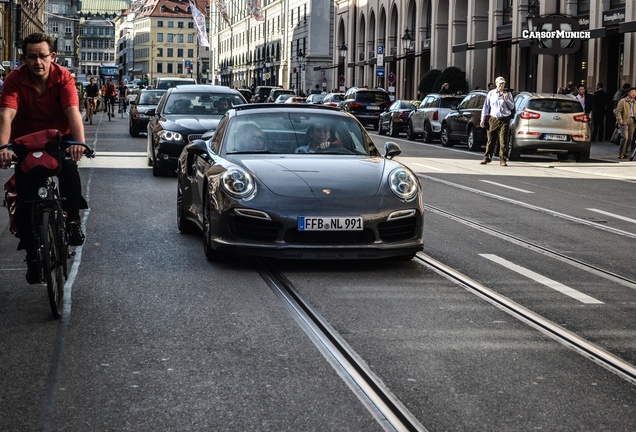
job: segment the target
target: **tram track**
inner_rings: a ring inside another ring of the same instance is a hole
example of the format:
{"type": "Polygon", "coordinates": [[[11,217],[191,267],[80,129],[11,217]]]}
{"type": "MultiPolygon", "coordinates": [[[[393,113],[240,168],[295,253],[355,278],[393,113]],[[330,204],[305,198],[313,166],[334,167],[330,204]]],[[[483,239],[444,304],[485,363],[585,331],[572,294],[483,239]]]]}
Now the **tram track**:
{"type": "Polygon", "coordinates": [[[504,296],[471,279],[452,268],[423,253],[418,253],[414,259],[420,264],[426,266],[447,279],[461,286],[505,312],[536,329],[562,344],[572,349],[590,360],[616,374],[632,384],[636,384],[636,367],[592,343],[571,332],[504,296]]]}
{"type": "Polygon", "coordinates": [[[260,275],[266,282],[288,311],[322,354],[383,428],[387,431],[410,431],[423,432],[428,431],[370,369],[370,368],[318,312],[305,300],[284,275],[276,271],[263,260],[259,260],[258,270],[260,275]]]}

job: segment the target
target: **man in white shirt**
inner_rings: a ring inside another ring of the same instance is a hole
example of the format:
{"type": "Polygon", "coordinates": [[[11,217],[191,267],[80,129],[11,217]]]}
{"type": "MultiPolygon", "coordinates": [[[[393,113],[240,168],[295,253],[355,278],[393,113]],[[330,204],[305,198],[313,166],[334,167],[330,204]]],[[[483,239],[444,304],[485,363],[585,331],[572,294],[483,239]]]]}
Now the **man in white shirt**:
{"type": "Polygon", "coordinates": [[[514,103],[512,94],[504,89],[506,82],[502,76],[496,78],[495,83],[496,87],[488,92],[484,105],[482,109],[480,127],[485,128],[486,117],[490,116],[488,120],[489,126],[487,133],[488,140],[483,160],[479,163],[483,165],[491,163],[494,150],[496,145],[495,136],[499,136],[500,149],[499,153],[501,166],[507,166],[507,162],[509,126],[509,122],[512,116],[512,111],[514,108],[514,103]]]}

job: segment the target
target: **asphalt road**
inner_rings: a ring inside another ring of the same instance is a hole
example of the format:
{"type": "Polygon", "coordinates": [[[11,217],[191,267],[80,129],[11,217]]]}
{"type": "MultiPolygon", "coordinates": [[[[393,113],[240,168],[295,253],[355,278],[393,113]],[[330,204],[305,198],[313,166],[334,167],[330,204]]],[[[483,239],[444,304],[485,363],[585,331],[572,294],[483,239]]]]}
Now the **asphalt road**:
{"type": "MultiPolygon", "coordinates": [[[[248,257],[213,265],[205,260],[200,236],[179,234],[175,225],[176,178],[154,178],[146,164],[145,137],[130,138],[125,117],[110,122],[99,113],[96,123],[87,127],[87,138],[99,156],[82,164],[81,172],[90,210],[83,213],[87,243],[75,251],[74,270],[66,286],[67,306],[61,321],[52,321],[44,287],[25,284],[23,254],[15,251],[17,240],[9,234],[7,211],[0,211],[0,430],[15,431],[217,431],[358,431],[391,430],[352,388],[263,279],[259,261],[248,257]]],[[[407,262],[270,262],[324,318],[426,430],[439,431],[547,430],[554,431],[632,431],[636,418],[636,384],[498,307],[468,287],[457,284],[419,260],[407,262]]],[[[427,206],[425,254],[632,365],[636,364],[636,271],[633,266],[636,208],[631,197],[636,177],[636,163],[616,161],[616,145],[594,143],[591,163],[557,162],[555,158],[525,158],[506,167],[478,165],[482,155],[423,143],[373,136],[378,144],[393,139],[405,150],[399,158],[421,176],[427,206]]],[[[0,180],[8,178],[9,172],[1,171],[0,180]]]]}

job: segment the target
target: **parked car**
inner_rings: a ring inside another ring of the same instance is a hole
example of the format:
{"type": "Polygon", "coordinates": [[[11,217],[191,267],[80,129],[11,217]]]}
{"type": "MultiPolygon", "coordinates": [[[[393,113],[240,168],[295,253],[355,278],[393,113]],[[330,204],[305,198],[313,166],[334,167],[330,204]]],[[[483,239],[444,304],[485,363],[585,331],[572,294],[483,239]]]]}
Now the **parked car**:
{"type": "Polygon", "coordinates": [[[456,95],[432,93],[426,96],[421,102],[418,108],[411,113],[407,125],[407,139],[412,140],[421,135],[425,143],[431,143],[435,138],[439,138],[441,134],[442,122],[451,110],[451,106],[458,106],[464,97],[464,95],[456,95]]]}
{"type": "Polygon", "coordinates": [[[277,98],[281,95],[285,94],[286,95],[294,95],[294,91],[289,89],[273,88],[270,91],[269,97],[267,99],[268,102],[275,102],[277,98]]]}
{"type": "Polygon", "coordinates": [[[353,87],[348,89],[340,106],[343,111],[350,113],[356,117],[363,125],[372,125],[373,129],[377,129],[380,114],[391,105],[391,101],[387,92],[381,89],[373,89],[353,87]]]}
{"type": "Polygon", "coordinates": [[[469,150],[478,152],[487,141],[487,124],[485,128],[480,127],[481,114],[483,106],[485,102],[487,91],[479,90],[474,90],[465,96],[456,108],[451,107],[451,110],[442,122],[441,129],[441,142],[443,147],[451,147],[462,142],[466,142],[469,150]]]}
{"type": "Polygon", "coordinates": [[[591,144],[591,135],[588,116],[584,111],[579,101],[568,96],[555,94],[522,92],[515,97],[515,114],[511,122],[510,130],[509,153],[508,157],[510,161],[518,160],[522,154],[535,153],[555,153],[559,161],[566,160],[573,155],[577,161],[585,161],[589,159],[591,144]]]}
{"type": "Polygon", "coordinates": [[[333,107],[339,107],[343,99],[344,101],[344,93],[328,93],[323,100],[323,105],[325,105],[333,107]]]}
{"type": "Polygon", "coordinates": [[[281,88],[274,86],[257,86],[251,98],[250,102],[255,103],[261,103],[266,102],[269,96],[272,89],[277,88],[281,88]]]}
{"type": "Polygon", "coordinates": [[[401,131],[406,130],[410,113],[419,107],[420,101],[412,100],[396,100],[389,108],[380,114],[378,124],[378,131],[380,135],[384,135],[386,129],[391,137],[397,137],[401,131]]]}
{"type": "Polygon", "coordinates": [[[239,92],[224,86],[202,85],[184,85],[170,88],[161,99],[156,109],[151,109],[145,112],[150,118],[147,128],[148,137],[147,142],[147,151],[148,165],[153,167],[153,176],[165,175],[175,170],[178,158],[184,146],[192,141],[201,137],[204,133],[215,129],[226,110],[221,108],[221,103],[226,99],[233,105],[246,104],[245,100],[239,92]]]}
{"type": "Polygon", "coordinates": [[[381,155],[366,131],[352,115],[320,105],[282,104],[250,105],[232,108],[221,121],[216,133],[206,141],[197,140],[187,145],[178,159],[177,226],[183,232],[203,232],[205,256],[213,261],[235,253],[293,259],[377,259],[391,257],[410,259],[423,248],[423,196],[418,178],[410,169],[392,158],[401,152],[397,143],[387,143],[381,155]],[[320,148],[314,153],[298,153],[297,148],[306,146],[312,132],[321,126],[328,129],[328,147],[320,148]]]}
{"type": "Polygon", "coordinates": [[[326,93],[322,94],[309,94],[307,97],[307,103],[310,104],[322,104],[324,99],[326,95],[326,93]]]}
{"type": "Polygon", "coordinates": [[[285,93],[286,94],[280,94],[274,101],[274,103],[284,103],[289,99],[295,96],[293,93],[289,94],[285,93]]]}
{"type": "Polygon", "coordinates": [[[134,100],[130,102],[129,125],[129,132],[131,136],[138,137],[141,132],[146,132],[150,117],[146,114],[148,110],[155,109],[166,90],[142,89],[144,90],[139,91],[134,100]]]}

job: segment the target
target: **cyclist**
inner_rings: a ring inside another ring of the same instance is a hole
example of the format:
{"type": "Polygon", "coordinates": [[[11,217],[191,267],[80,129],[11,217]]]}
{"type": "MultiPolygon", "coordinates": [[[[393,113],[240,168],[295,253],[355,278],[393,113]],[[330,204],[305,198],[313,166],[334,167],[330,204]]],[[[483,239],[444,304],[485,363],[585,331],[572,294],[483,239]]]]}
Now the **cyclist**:
{"type": "Polygon", "coordinates": [[[126,112],[128,100],[127,101],[128,93],[128,89],[125,84],[124,81],[121,81],[118,89],[119,101],[119,108],[118,113],[126,112]]]}
{"type": "MultiPolygon", "coordinates": [[[[84,130],[74,78],[68,70],[55,63],[56,55],[52,38],[46,34],[34,33],[24,39],[22,45],[22,66],[7,76],[0,99],[0,142],[5,143],[12,142],[17,138],[33,132],[49,129],[57,129],[64,135],[76,141],[85,142],[84,130]]],[[[71,159],[63,160],[61,172],[58,176],[61,195],[64,199],[62,204],[67,216],[67,230],[70,244],[77,246],[83,244],[85,238],[81,228],[80,211],[89,207],[82,195],[81,181],[76,162],[82,158],[84,147],[75,145],[67,149],[71,159]]],[[[20,240],[18,249],[26,249],[27,281],[32,284],[40,283],[33,242],[29,212],[26,202],[35,198],[30,196],[34,188],[28,175],[16,170],[16,185],[18,197],[16,215],[20,240]]],[[[11,163],[11,154],[5,149],[0,152],[0,168],[7,169],[11,163]]]]}
{"type": "Polygon", "coordinates": [[[114,119],[114,106],[117,89],[115,85],[110,78],[109,78],[103,88],[104,99],[105,105],[105,110],[109,117],[109,122],[112,116],[114,119]]]}
{"type": "Polygon", "coordinates": [[[97,109],[97,99],[99,95],[99,90],[98,86],[95,82],[95,78],[90,78],[90,83],[85,89],[85,102],[86,114],[85,121],[89,121],[89,120],[97,109]]]}

